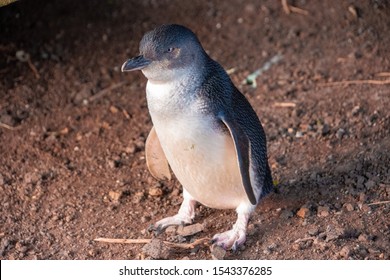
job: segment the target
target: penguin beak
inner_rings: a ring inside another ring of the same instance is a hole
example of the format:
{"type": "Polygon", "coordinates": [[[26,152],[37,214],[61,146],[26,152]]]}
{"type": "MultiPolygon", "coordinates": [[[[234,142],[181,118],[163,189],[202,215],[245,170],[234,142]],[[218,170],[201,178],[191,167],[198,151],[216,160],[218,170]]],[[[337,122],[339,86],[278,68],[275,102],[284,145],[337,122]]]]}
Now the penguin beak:
{"type": "Polygon", "coordinates": [[[151,62],[151,60],[147,59],[142,55],[140,55],[138,56],[128,60],[122,65],[121,70],[122,72],[129,71],[141,70],[142,69],[149,65],[151,62]]]}

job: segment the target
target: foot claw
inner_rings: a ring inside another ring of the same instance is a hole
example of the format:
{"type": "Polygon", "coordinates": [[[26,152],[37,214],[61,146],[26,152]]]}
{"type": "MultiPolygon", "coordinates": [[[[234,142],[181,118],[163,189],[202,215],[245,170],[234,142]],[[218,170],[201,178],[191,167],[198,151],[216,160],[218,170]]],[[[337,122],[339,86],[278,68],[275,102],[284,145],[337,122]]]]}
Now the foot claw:
{"type": "Polygon", "coordinates": [[[246,232],[243,230],[235,230],[233,229],[214,236],[212,240],[213,244],[216,244],[226,250],[232,249],[230,250],[236,251],[239,247],[241,245],[245,242],[246,238],[246,232]]]}

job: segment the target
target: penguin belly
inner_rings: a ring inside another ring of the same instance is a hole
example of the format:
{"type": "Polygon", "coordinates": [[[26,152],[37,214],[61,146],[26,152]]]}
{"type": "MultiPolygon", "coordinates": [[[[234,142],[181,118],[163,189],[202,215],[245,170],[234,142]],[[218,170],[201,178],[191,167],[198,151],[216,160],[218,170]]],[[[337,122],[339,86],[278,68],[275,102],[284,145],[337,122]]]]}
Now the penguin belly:
{"type": "Polygon", "coordinates": [[[235,209],[243,202],[249,201],[246,195],[242,182],[235,149],[233,141],[229,133],[222,130],[216,126],[215,119],[209,116],[200,114],[193,116],[181,116],[159,122],[158,120],[152,119],[163,150],[172,170],[183,187],[191,194],[194,199],[208,207],[220,209],[235,209]]]}

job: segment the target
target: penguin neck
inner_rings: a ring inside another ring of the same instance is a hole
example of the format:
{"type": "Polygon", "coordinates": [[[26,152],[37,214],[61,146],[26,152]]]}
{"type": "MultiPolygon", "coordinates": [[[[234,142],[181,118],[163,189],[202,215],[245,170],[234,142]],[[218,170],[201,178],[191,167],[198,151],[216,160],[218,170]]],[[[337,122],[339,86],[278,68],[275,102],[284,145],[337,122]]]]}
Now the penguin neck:
{"type": "Polygon", "coordinates": [[[165,118],[190,111],[191,106],[196,100],[196,94],[203,81],[203,78],[199,69],[195,69],[187,68],[188,69],[177,70],[177,74],[174,79],[163,81],[148,80],[146,88],[148,105],[152,118],[159,117],[165,118]]]}

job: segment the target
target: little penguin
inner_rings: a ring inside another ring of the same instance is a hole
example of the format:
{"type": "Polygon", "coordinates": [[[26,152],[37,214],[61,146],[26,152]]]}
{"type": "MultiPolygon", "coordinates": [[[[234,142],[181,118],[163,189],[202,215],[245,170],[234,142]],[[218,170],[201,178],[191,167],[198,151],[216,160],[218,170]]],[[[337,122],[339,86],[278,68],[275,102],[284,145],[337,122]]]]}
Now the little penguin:
{"type": "Polygon", "coordinates": [[[211,208],[224,209],[236,209],[237,219],[231,230],[214,235],[211,241],[226,249],[236,249],[245,242],[247,225],[250,215],[255,209],[261,198],[272,190],[273,184],[271,173],[268,163],[265,133],[257,115],[245,97],[235,86],[221,65],[209,57],[195,34],[188,28],[174,23],[160,26],[144,35],[140,43],[140,54],[126,61],[122,66],[121,71],[141,70],[147,79],[146,92],[147,102],[153,126],[146,140],[145,149],[147,165],[152,176],[160,180],[171,179],[170,168],[183,187],[183,201],[177,214],[160,220],[153,225],[154,230],[160,231],[171,225],[189,224],[193,222],[197,202],[211,208]]]}

